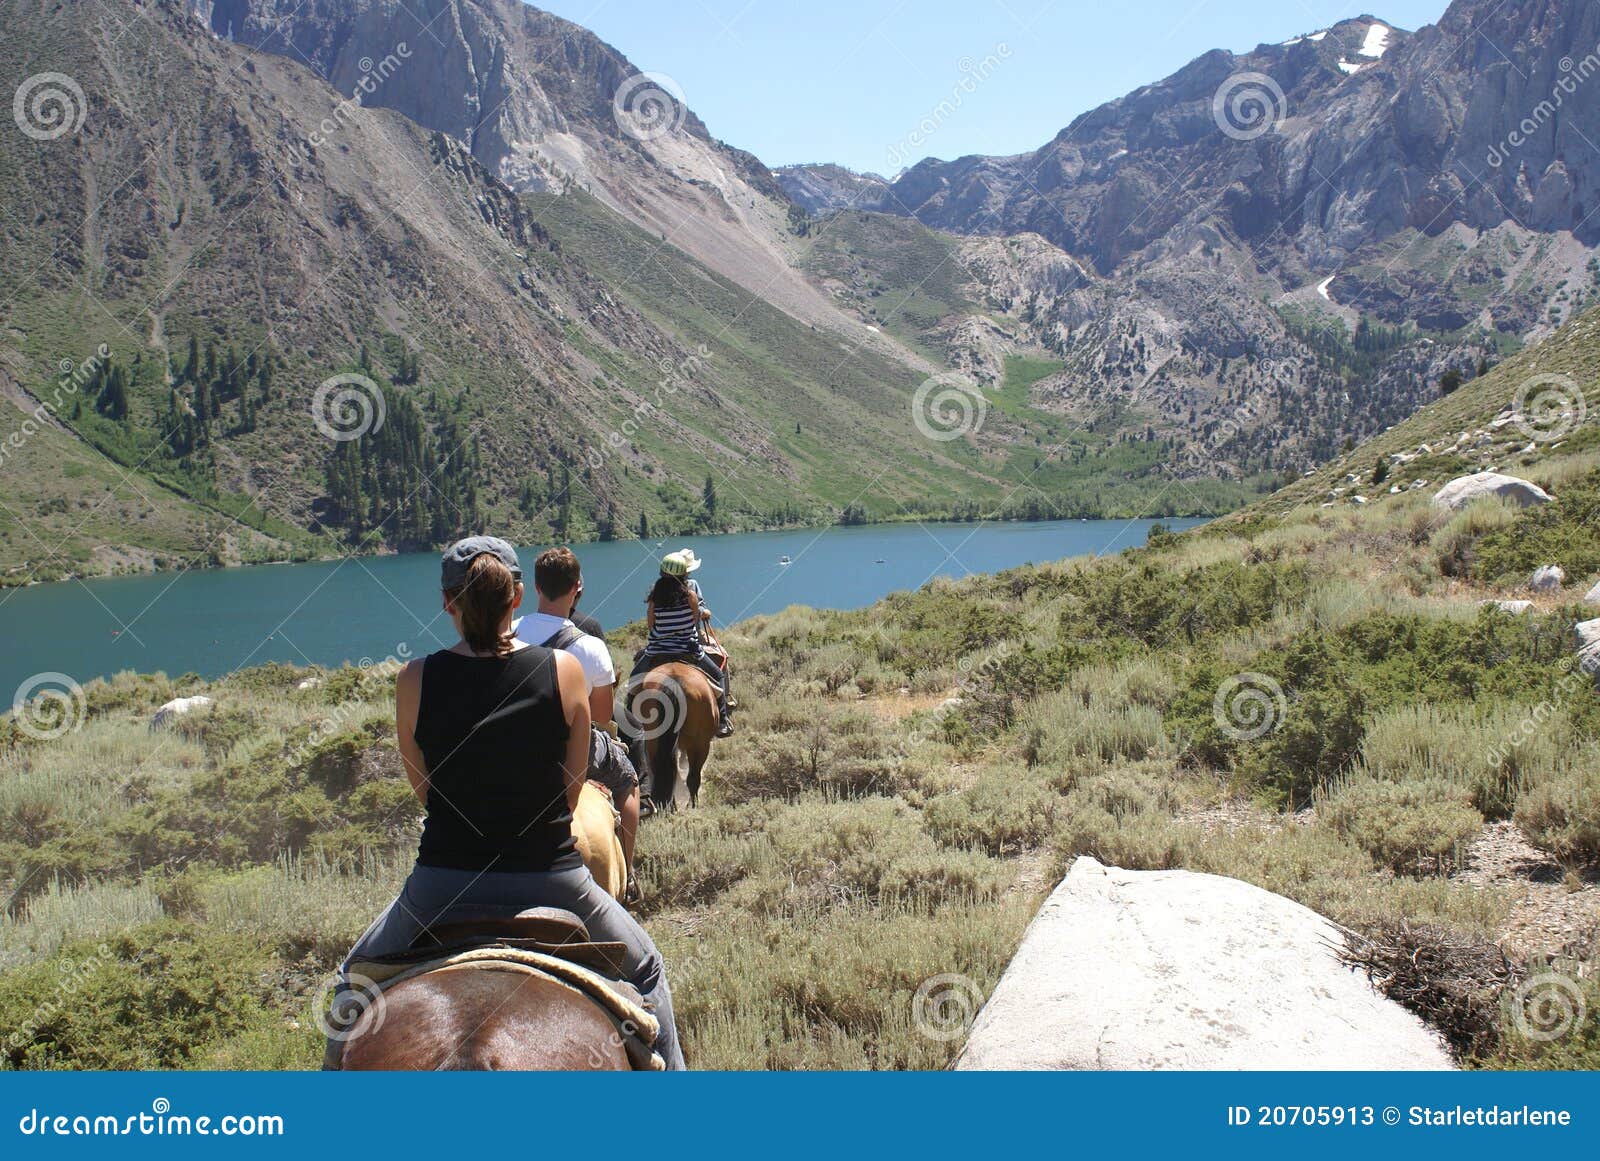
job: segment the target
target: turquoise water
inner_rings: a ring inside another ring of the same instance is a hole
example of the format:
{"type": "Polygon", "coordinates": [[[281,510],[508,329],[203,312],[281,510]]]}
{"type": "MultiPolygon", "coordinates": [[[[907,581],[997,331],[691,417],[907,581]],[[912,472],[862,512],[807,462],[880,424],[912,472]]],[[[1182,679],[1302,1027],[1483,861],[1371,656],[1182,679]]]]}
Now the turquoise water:
{"type": "MultiPolygon", "coordinates": [[[[428,553],[303,564],[208,570],[50,584],[0,593],[0,706],[9,705],[13,691],[34,674],[57,671],[81,682],[123,670],[216,676],[269,661],[326,664],[422,655],[456,640],[449,621],[440,611],[437,555],[428,553]]],[[[882,525],[676,539],[661,545],[631,541],[579,546],[586,586],[581,607],[609,628],[639,617],[660,553],[690,544],[706,563],[697,574],[719,624],[800,604],[837,609],[860,608],[893,591],[916,588],[937,576],[962,576],[1080,555],[1115,552],[1143,544],[1152,520],[989,524],[882,525]]],[[[528,581],[538,546],[521,550],[528,581]]],[[[1191,527],[1200,521],[1168,521],[1172,528],[1191,527]]]]}

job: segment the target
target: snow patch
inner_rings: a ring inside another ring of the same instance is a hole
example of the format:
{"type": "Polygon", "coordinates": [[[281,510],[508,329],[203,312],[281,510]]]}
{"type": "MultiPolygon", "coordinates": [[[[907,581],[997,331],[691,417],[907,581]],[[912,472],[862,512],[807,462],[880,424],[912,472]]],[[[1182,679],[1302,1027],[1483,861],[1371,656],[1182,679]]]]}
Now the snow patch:
{"type": "Polygon", "coordinates": [[[1331,296],[1329,292],[1329,288],[1336,276],[1330,276],[1317,285],[1317,293],[1326,300],[1331,301],[1331,296]]]}
{"type": "Polygon", "coordinates": [[[1325,38],[1328,34],[1328,30],[1323,30],[1316,33],[1308,35],[1305,39],[1314,42],[1319,42],[1325,38]]]}
{"type": "Polygon", "coordinates": [[[1362,63],[1356,63],[1341,59],[1338,63],[1338,67],[1344,72],[1351,75],[1355,74],[1362,70],[1366,65],[1362,63]]]}
{"type": "Polygon", "coordinates": [[[1375,59],[1381,57],[1388,47],[1391,30],[1388,26],[1380,23],[1374,23],[1368,28],[1364,42],[1359,52],[1361,56],[1375,59]]]}

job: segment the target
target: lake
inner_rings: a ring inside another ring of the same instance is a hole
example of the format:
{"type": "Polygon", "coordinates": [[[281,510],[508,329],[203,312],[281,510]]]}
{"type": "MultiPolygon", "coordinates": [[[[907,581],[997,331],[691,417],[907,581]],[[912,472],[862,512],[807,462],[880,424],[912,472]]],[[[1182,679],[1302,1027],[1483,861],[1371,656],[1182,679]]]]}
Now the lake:
{"type": "MultiPolygon", "coordinates": [[[[420,655],[455,642],[452,626],[440,609],[437,553],[419,553],[292,565],[273,565],[62,582],[0,592],[0,629],[5,645],[0,669],[0,706],[29,678],[42,672],[62,673],[79,682],[125,670],[215,676],[270,661],[326,665],[420,655]]],[[[582,608],[610,628],[638,618],[661,553],[688,544],[705,563],[698,574],[719,625],[798,604],[837,609],[861,608],[896,590],[914,589],[937,576],[957,577],[1081,555],[1112,553],[1143,544],[1153,520],[983,524],[896,524],[680,538],[663,543],[626,541],[577,546],[586,577],[582,608]]],[[[520,550],[530,591],[530,612],[534,547],[520,550]]],[[[1165,520],[1174,529],[1193,527],[1199,520],[1165,520]]]]}

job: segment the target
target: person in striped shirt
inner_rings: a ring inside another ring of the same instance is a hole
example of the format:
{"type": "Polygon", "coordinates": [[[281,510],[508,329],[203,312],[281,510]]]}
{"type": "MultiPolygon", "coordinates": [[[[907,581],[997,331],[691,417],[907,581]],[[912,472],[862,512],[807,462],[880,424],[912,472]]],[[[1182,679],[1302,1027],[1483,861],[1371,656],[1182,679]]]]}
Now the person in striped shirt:
{"type": "Polygon", "coordinates": [[[727,695],[727,684],[723,670],[705,650],[701,629],[702,613],[698,595],[689,585],[690,560],[680,551],[663,557],[660,573],[647,599],[648,639],[642,651],[636,656],[630,682],[652,669],[669,661],[683,660],[700,668],[712,682],[718,696],[720,721],[717,737],[728,737],[733,731],[727,695]]]}

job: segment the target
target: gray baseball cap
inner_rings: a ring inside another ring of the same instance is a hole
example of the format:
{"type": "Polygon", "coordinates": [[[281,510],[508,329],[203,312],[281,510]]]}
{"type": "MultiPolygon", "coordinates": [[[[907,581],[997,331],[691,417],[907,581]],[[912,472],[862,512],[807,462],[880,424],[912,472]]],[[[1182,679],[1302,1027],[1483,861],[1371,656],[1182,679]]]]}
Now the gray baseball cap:
{"type": "Polygon", "coordinates": [[[441,564],[441,587],[446,590],[456,589],[465,584],[469,567],[473,559],[482,554],[491,554],[509,569],[514,579],[520,581],[522,577],[521,567],[515,550],[512,545],[500,538],[489,536],[473,536],[455,542],[443,554],[441,564]]]}

